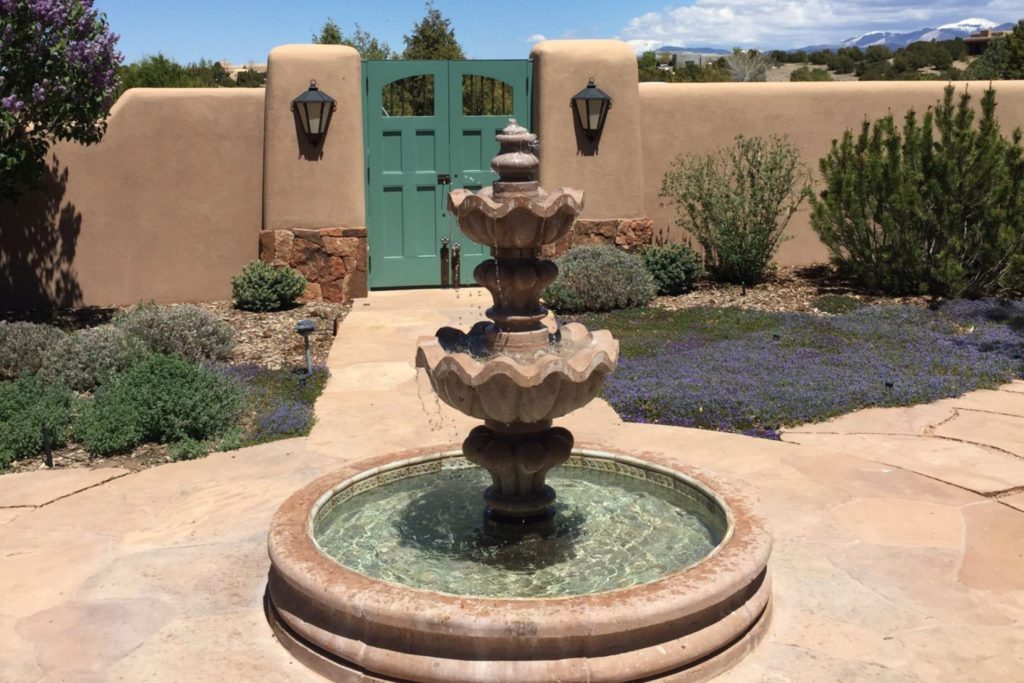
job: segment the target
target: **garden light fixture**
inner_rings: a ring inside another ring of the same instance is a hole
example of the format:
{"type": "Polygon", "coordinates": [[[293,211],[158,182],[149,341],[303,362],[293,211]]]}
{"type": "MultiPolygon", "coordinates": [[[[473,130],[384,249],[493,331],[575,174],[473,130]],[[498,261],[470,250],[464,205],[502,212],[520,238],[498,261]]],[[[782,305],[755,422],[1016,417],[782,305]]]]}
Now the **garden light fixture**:
{"type": "Polygon", "coordinates": [[[315,324],[312,320],[306,319],[302,319],[295,325],[295,331],[303,337],[305,346],[306,368],[306,372],[302,379],[304,380],[313,375],[313,363],[311,346],[310,341],[310,336],[316,329],[315,324]]]}
{"type": "Polygon", "coordinates": [[[292,110],[297,113],[304,133],[311,144],[315,147],[319,146],[326,134],[333,113],[336,109],[336,100],[325,93],[319,90],[315,80],[311,80],[309,88],[292,101],[292,110]]]}
{"type": "Polygon", "coordinates": [[[571,98],[571,104],[577,123],[584,134],[591,142],[600,137],[606,120],[607,114],[611,107],[612,99],[608,94],[596,87],[594,80],[592,77],[587,86],[571,98]]]}

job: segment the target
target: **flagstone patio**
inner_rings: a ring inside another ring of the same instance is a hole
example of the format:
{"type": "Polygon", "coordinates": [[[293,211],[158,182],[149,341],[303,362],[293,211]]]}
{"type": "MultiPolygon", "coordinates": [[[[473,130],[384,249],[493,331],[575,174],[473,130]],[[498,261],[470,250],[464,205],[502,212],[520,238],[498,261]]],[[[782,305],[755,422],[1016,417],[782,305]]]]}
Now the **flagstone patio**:
{"type": "MultiPolygon", "coordinates": [[[[376,292],[357,302],[342,326],[330,356],[331,379],[317,407],[318,423],[310,436],[130,473],[119,469],[47,471],[0,476],[0,681],[320,681],[276,643],[261,609],[267,569],[266,530],[273,511],[294,489],[331,470],[359,468],[359,462],[389,451],[459,442],[474,423],[439,402],[412,364],[416,338],[446,324],[467,328],[482,316],[486,292],[471,290],[376,292]]],[[[764,643],[720,681],[1005,681],[1019,679],[1024,662],[1024,381],[913,408],[864,410],[826,423],[787,430],[780,442],[672,427],[625,424],[600,400],[563,421],[583,443],[662,454],[740,482],[753,492],[774,529],[774,618],[764,643]]]]}

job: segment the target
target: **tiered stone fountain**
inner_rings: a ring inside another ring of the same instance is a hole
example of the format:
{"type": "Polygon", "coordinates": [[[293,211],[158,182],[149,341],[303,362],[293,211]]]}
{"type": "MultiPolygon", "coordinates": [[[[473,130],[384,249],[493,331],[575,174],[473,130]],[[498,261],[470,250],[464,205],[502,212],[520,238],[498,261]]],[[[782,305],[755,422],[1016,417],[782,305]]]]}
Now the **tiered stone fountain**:
{"type": "Polygon", "coordinates": [[[554,325],[539,300],[541,291],[558,276],[555,264],[539,258],[540,248],[565,236],[582,207],[582,192],[566,188],[547,193],[536,182],[535,136],[513,122],[497,137],[502,149],[492,164],[500,179],[482,192],[453,191],[448,202],[466,236],[490,247],[494,258],[477,267],[474,278],[494,295],[488,318],[466,332],[448,327],[420,340],[417,361],[443,402],[483,422],[460,445],[427,448],[384,456],[363,464],[364,470],[328,475],[295,493],[275,514],[269,536],[270,572],[265,607],[276,637],[301,661],[335,681],[428,681],[438,683],[546,683],[552,681],[699,681],[719,673],[748,652],[764,633],[771,611],[770,534],[743,494],[727,484],[687,470],[672,454],[647,454],[644,460],[625,452],[575,446],[572,434],[552,421],[594,400],[618,359],[618,344],[607,331],[590,332],[580,324],[554,325]]]}
{"type": "Polygon", "coordinates": [[[619,345],[607,331],[592,333],[576,323],[552,331],[544,322],[549,313],[540,303],[541,291],[556,279],[559,270],[552,261],[540,259],[541,247],[565,237],[583,206],[582,192],[567,188],[544,193],[536,180],[538,160],[532,151],[537,138],[514,121],[497,136],[501,151],[491,163],[500,180],[477,194],[457,188],[449,196],[449,206],[467,238],[491,248],[493,257],[475,268],[474,279],[491,292],[495,304],[486,313],[493,322],[479,324],[467,334],[453,328],[441,328],[436,336],[420,339],[417,365],[425,369],[439,398],[459,411],[486,422],[472,431],[462,446],[466,458],[490,472],[494,484],[485,493],[488,520],[498,527],[519,527],[523,531],[541,531],[552,522],[555,491],[545,483],[549,470],[568,461],[575,441],[568,430],[552,426],[553,420],[586,405],[598,395],[608,374],[615,369],[619,345]]]}

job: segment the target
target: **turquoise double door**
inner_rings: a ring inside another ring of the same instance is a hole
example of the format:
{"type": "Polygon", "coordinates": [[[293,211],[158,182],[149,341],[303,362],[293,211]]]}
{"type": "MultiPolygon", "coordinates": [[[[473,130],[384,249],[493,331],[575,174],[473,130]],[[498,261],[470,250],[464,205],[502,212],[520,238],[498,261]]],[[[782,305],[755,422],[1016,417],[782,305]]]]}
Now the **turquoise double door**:
{"type": "Polygon", "coordinates": [[[372,288],[436,286],[440,284],[440,250],[443,237],[461,245],[462,284],[471,284],[474,266],[490,256],[487,249],[468,240],[459,230],[455,218],[447,210],[447,194],[456,187],[477,191],[497,179],[489,164],[499,149],[494,137],[513,117],[526,126],[530,125],[531,62],[520,60],[473,61],[369,61],[363,62],[368,242],[370,259],[369,283],[372,288]]]}

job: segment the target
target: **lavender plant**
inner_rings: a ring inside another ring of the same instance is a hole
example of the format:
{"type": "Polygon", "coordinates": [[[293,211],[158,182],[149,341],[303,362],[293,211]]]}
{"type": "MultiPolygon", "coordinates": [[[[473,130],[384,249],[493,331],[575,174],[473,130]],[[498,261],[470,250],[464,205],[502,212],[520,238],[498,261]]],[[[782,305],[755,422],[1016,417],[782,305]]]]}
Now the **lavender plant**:
{"type": "Polygon", "coordinates": [[[115,48],[118,36],[110,31],[104,16],[93,9],[93,0],[0,0],[0,199],[11,197],[38,184],[45,168],[45,158],[53,140],[72,140],[85,144],[97,143],[106,131],[105,119],[114,100],[116,89],[116,71],[123,58],[115,48]]]}

